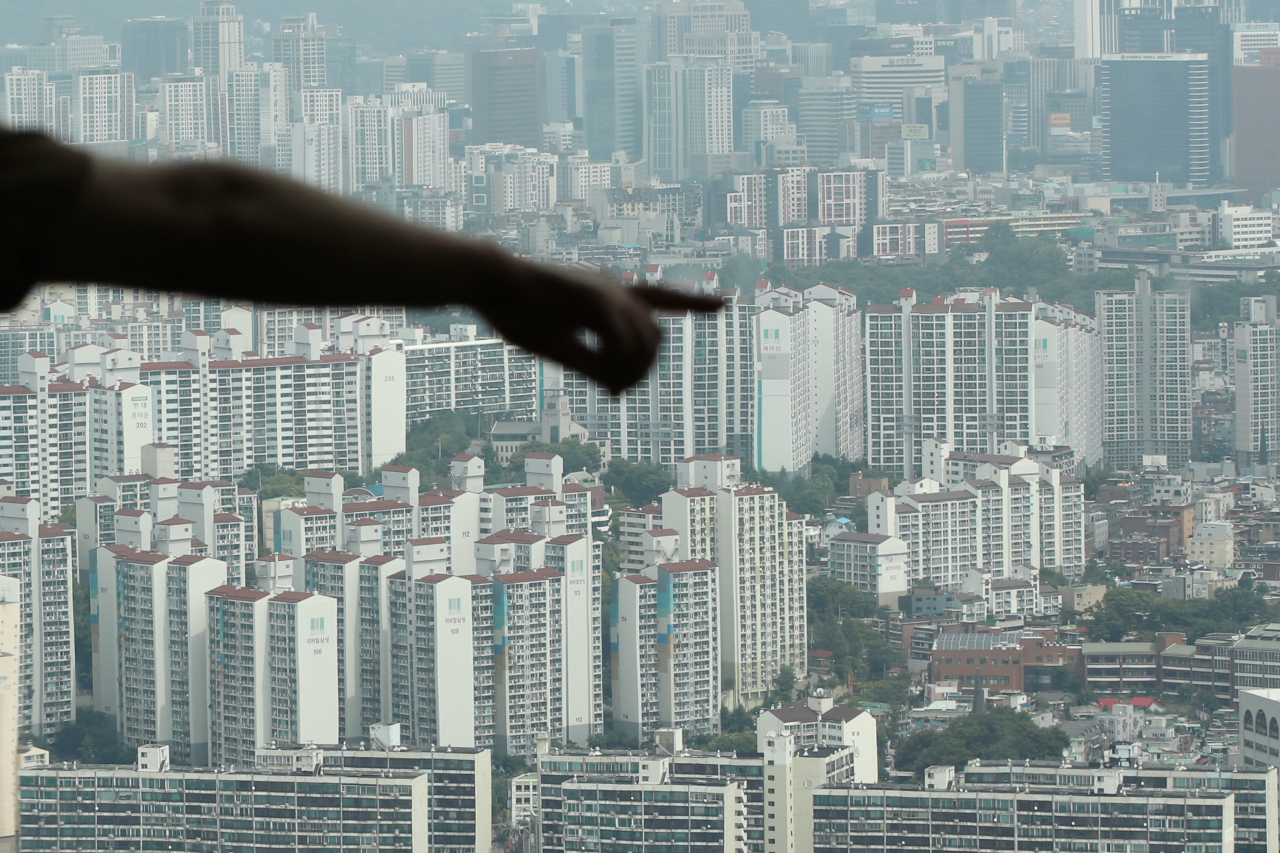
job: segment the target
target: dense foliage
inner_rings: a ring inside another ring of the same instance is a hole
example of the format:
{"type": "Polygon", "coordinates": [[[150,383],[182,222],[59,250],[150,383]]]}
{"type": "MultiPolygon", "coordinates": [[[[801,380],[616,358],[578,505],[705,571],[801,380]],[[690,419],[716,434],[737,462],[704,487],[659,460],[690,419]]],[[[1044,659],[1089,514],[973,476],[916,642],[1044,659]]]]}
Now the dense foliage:
{"type": "Polygon", "coordinates": [[[1005,708],[997,708],[984,713],[972,714],[956,719],[943,731],[924,730],[911,735],[896,748],[895,759],[896,768],[922,776],[927,766],[952,765],[958,769],[974,758],[993,760],[1059,760],[1070,739],[1059,729],[1042,729],[1035,725],[1029,715],[1005,708]]]}
{"type": "Polygon", "coordinates": [[[870,626],[860,620],[874,615],[880,610],[874,599],[843,582],[819,575],[809,579],[807,588],[809,641],[811,648],[828,650],[833,653],[833,675],[843,684],[853,679],[883,679],[892,668],[905,666],[905,654],[901,647],[892,645],[870,626]]]}
{"type": "Polygon", "coordinates": [[[1186,632],[1189,643],[1206,634],[1220,632],[1237,632],[1253,625],[1275,619],[1277,615],[1258,590],[1243,588],[1221,590],[1213,599],[1158,600],[1146,592],[1125,588],[1108,590],[1101,605],[1089,610],[1080,621],[1093,642],[1120,642],[1132,633],[1138,640],[1151,641],[1158,632],[1186,632]]]}
{"type": "Polygon", "coordinates": [[[59,730],[49,746],[54,761],[74,760],[89,764],[133,764],[136,758],[136,751],[122,746],[119,742],[115,728],[108,716],[102,712],[82,709],[77,712],[77,721],[59,730]]]}
{"type": "Polygon", "coordinates": [[[612,460],[602,478],[603,484],[621,492],[632,507],[642,507],[653,502],[662,494],[674,487],[674,479],[663,466],[647,461],[633,462],[620,459],[612,460]]]}

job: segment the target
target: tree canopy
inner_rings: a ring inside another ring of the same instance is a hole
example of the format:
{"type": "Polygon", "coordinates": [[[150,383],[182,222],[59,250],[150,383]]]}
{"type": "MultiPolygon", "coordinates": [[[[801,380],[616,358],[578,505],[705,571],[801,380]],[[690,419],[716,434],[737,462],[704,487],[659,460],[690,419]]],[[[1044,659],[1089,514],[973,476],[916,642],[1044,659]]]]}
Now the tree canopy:
{"type": "Polygon", "coordinates": [[[832,674],[845,683],[854,675],[859,679],[884,678],[889,670],[905,664],[903,648],[889,644],[876,630],[860,620],[875,615],[879,610],[877,602],[868,595],[843,582],[819,575],[809,579],[807,587],[807,615],[811,648],[832,651],[832,674]]]}
{"type": "Polygon", "coordinates": [[[604,484],[623,493],[633,507],[641,507],[653,502],[662,494],[674,487],[674,479],[663,466],[647,461],[634,462],[621,459],[612,460],[601,479],[604,484]]]}
{"type": "Polygon", "coordinates": [[[1258,590],[1237,588],[1221,590],[1212,599],[1158,600],[1148,593],[1127,588],[1118,588],[1107,591],[1102,603],[1089,611],[1080,621],[1093,642],[1119,642],[1132,632],[1140,641],[1152,641],[1158,632],[1186,632],[1189,644],[1205,634],[1221,632],[1233,633],[1278,617],[1258,590]]]}
{"type": "Polygon", "coordinates": [[[989,760],[1059,760],[1070,739],[1059,728],[1043,729],[1035,725],[1030,716],[1007,708],[996,708],[984,713],[972,714],[956,719],[944,731],[924,730],[911,735],[897,747],[895,755],[896,768],[922,776],[927,766],[952,765],[958,769],[974,758],[989,760]]]}

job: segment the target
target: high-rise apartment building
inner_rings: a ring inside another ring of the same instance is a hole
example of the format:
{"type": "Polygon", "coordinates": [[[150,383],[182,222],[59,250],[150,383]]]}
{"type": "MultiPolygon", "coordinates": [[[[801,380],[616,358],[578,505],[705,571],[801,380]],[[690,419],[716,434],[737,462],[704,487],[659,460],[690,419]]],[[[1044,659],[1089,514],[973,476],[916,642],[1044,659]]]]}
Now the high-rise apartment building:
{"type": "Polygon", "coordinates": [[[220,82],[225,81],[229,73],[242,67],[245,61],[245,46],[244,17],[236,12],[235,6],[222,0],[201,0],[200,14],[191,19],[191,43],[192,65],[202,71],[204,75],[216,79],[220,82]]]}
{"type": "Polygon", "coordinates": [[[76,557],[73,534],[41,524],[42,511],[39,503],[32,498],[4,497],[0,499],[0,575],[20,581],[21,622],[23,626],[19,653],[18,722],[21,731],[46,737],[75,722],[75,651],[72,627],[71,586],[76,557]]]}
{"type": "Polygon", "coordinates": [[[131,140],[135,135],[135,77],[116,68],[79,69],[71,74],[70,127],[60,135],[72,142],[88,144],[131,140]]]}
{"type": "Polygon", "coordinates": [[[703,559],[661,564],[646,567],[641,574],[621,575],[616,582],[611,618],[611,645],[613,684],[614,728],[641,742],[650,740],[656,727],[680,728],[689,736],[719,733],[720,664],[718,614],[718,579],[715,565],[703,559]]]}
{"type": "Polygon", "coordinates": [[[721,671],[725,684],[733,683],[726,700],[730,706],[741,704],[749,708],[760,704],[772,689],[773,679],[784,665],[799,671],[805,665],[806,643],[803,518],[791,512],[773,489],[741,483],[741,460],[723,455],[704,455],[682,460],[677,467],[677,489],[663,496],[662,525],[679,535],[679,562],[703,559],[716,566],[718,580],[721,671]]]}
{"type": "Polygon", "coordinates": [[[407,408],[406,417],[409,424],[424,422],[437,412],[446,410],[480,412],[533,412],[538,410],[540,362],[536,357],[498,338],[474,338],[474,331],[459,332],[455,340],[405,344],[407,408]]]}
{"type": "Polygon", "coordinates": [[[215,360],[212,337],[202,332],[184,333],[183,360],[143,364],[140,382],[153,390],[156,411],[154,439],[176,447],[176,476],[186,480],[232,478],[260,461],[297,469],[347,470],[368,471],[388,461],[404,449],[404,354],[389,350],[367,355],[319,355],[319,334],[304,354],[274,359],[215,360]]]}
{"type": "Polygon", "coordinates": [[[1098,393],[1103,374],[1103,346],[1096,319],[1065,305],[1036,301],[1033,327],[1034,391],[1032,430],[1034,443],[1070,447],[1075,451],[1076,465],[1092,466],[1103,458],[1102,396],[1098,393]]]}
{"type": "Polygon", "coordinates": [[[290,170],[288,164],[279,162],[281,154],[292,151],[291,140],[286,143],[290,117],[289,73],[283,64],[251,62],[227,74],[226,85],[228,116],[227,154],[248,165],[263,165],[282,171],[290,170]]]}
{"type": "Polygon", "coordinates": [[[209,90],[215,78],[197,74],[173,74],[162,79],[160,86],[161,103],[159,126],[159,140],[172,151],[185,145],[201,146],[218,140],[220,92],[209,90]]]}
{"type": "MultiPolygon", "coordinates": [[[[562,384],[575,422],[588,429],[591,441],[602,443],[610,457],[650,461],[669,466],[690,455],[725,452],[747,458],[752,458],[755,417],[755,364],[752,343],[754,307],[750,298],[737,296],[714,314],[659,313],[658,322],[665,334],[656,362],[644,379],[617,397],[582,374],[566,370],[562,384]]],[[[718,280],[706,281],[708,292],[716,292],[718,280]]]]}
{"type": "Polygon", "coordinates": [[[1171,54],[1116,54],[1104,56],[1097,70],[1097,83],[1102,125],[1101,163],[1104,179],[1207,184],[1211,177],[1209,59],[1206,53],[1179,53],[1171,54]]]}
{"type": "Polygon", "coordinates": [[[822,283],[801,293],[788,288],[772,289],[756,296],[755,341],[759,371],[757,395],[758,414],[753,461],[758,470],[806,471],[815,452],[852,460],[862,458],[865,433],[863,372],[859,369],[862,349],[862,317],[852,293],[822,283]]]}
{"type": "Polygon", "coordinates": [[[648,61],[648,32],[636,18],[611,18],[607,25],[590,25],[582,27],[582,41],[584,76],[584,125],[587,149],[595,157],[605,159],[622,150],[633,160],[643,157],[644,137],[644,69],[648,61]]]}
{"type": "Polygon", "coordinates": [[[1145,272],[1140,272],[1133,291],[1099,291],[1096,295],[1096,316],[1103,344],[1103,447],[1106,460],[1111,466],[1125,470],[1139,469],[1145,455],[1164,455],[1172,470],[1181,467],[1190,457],[1192,438],[1192,405],[1190,299],[1186,291],[1154,291],[1145,272]]]}
{"type": "Polygon", "coordinates": [[[181,765],[207,766],[209,762],[209,693],[210,664],[205,593],[228,583],[227,564],[209,557],[135,549],[126,545],[106,544],[96,552],[93,603],[97,633],[93,647],[94,709],[107,715],[127,748],[159,743],[169,747],[174,760],[181,765]]]}
{"type": "Polygon", "coordinates": [[[273,28],[271,35],[273,61],[283,66],[287,70],[289,92],[295,95],[304,89],[322,89],[327,86],[326,33],[318,26],[315,13],[310,13],[304,16],[286,17],[278,27],[273,28]]]}
{"type": "Polygon", "coordinates": [[[325,596],[291,591],[273,595],[261,590],[223,585],[206,592],[209,660],[209,761],[212,766],[252,764],[257,750],[272,743],[295,744],[334,744],[339,742],[337,673],[336,600],[325,596]]]}
{"type": "Polygon", "coordinates": [[[1027,442],[1031,440],[1034,389],[1031,344],[1034,310],[1032,304],[986,292],[919,304],[910,289],[892,306],[867,306],[864,310],[865,323],[867,460],[873,468],[913,478],[920,466],[922,442],[928,437],[947,442],[964,451],[991,453],[1000,440],[1015,439],[1027,442]]]}
{"type": "Polygon", "coordinates": [[[476,51],[471,55],[472,141],[476,143],[496,142],[538,148],[542,146],[544,113],[543,102],[543,51],[531,48],[510,49],[476,51]]]}
{"type": "Polygon", "coordinates": [[[1235,442],[1236,460],[1242,471],[1256,465],[1267,465],[1280,456],[1280,359],[1277,349],[1280,339],[1275,296],[1241,298],[1241,319],[1234,324],[1234,347],[1237,357],[1233,360],[1236,395],[1236,431],[1235,442]]]}

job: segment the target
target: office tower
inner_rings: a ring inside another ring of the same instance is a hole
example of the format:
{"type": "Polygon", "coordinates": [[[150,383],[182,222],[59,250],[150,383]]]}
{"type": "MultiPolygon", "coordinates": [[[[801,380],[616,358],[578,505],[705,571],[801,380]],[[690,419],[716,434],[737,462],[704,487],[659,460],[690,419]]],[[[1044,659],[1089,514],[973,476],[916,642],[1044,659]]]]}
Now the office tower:
{"type": "Polygon", "coordinates": [[[880,24],[928,24],[944,21],[941,0],[875,0],[875,21],[880,24]]]}
{"type": "Polygon", "coordinates": [[[745,90],[747,97],[752,93],[750,83],[761,54],[760,34],[753,31],[734,32],[730,31],[688,33],[683,38],[683,46],[681,51],[683,55],[718,59],[729,66],[741,91],[745,90]]]}
{"type": "Polygon", "coordinates": [[[590,25],[582,28],[584,87],[584,127],[588,152],[600,159],[611,158],[615,152],[624,151],[631,160],[643,157],[644,139],[644,69],[648,62],[648,39],[644,26],[634,18],[612,18],[608,25],[590,25]]]}
{"type": "Polygon", "coordinates": [[[120,68],[122,72],[131,73],[141,86],[148,84],[154,79],[185,71],[191,63],[190,56],[190,37],[187,20],[157,16],[149,18],[132,19],[123,22],[120,68]]]}
{"type": "Polygon", "coordinates": [[[745,0],[744,5],[751,16],[751,26],[762,33],[777,32],[784,33],[794,41],[808,41],[811,26],[808,0],[745,0]]]}
{"type": "Polygon", "coordinates": [[[1238,66],[1233,69],[1236,185],[1249,188],[1251,197],[1255,200],[1280,184],[1280,66],[1238,66]]]}
{"type": "Polygon", "coordinates": [[[544,120],[549,123],[571,123],[583,115],[583,86],[581,56],[564,50],[544,52],[542,79],[544,120]]]}
{"type": "Polygon", "coordinates": [[[199,74],[175,74],[162,79],[160,86],[161,102],[159,140],[169,148],[170,152],[185,144],[201,145],[214,142],[218,137],[218,93],[210,93],[212,79],[199,74]]]}
{"type": "Polygon", "coordinates": [[[1118,34],[1118,47],[1115,53],[1130,54],[1150,53],[1154,54],[1169,53],[1171,43],[1171,21],[1167,19],[1162,8],[1154,5],[1120,8],[1117,26],[1118,34]]]}
{"type": "Polygon", "coordinates": [[[1280,458],[1280,403],[1276,397],[1280,392],[1280,362],[1277,355],[1277,344],[1280,340],[1280,331],[1277,326],[1276,300],[1274,296],[1241,298],[1241,320],[1234,324],[1234,348],[1237,354],[1234,364],[1236,395],[1236,427],[1235,446],[1237,463],[1243,472],[1255,465],[1265,466],[1280,458]]]}
{"type": "Polygon", "coordinates": [[[1145,455],[1166,455],[1171,471],[1181,467],[1190,457],[1192,433],[1192,397],[1189,293],[1182,291],[1153,291],[1145,271],[1138,276],[1133,291],[1099,291],[1096,295],[1096,315],[1104,348],[1103,398],[1104,402],[1103,448],[1107,464],[1122,470],[1139,470],[1145,455]]]}
{"type": "Polygon", "coordinates": [[[271,36],[273,61],[283,66],[288,74],[288,85],[290,93],[297,93],[304,89],[324,88],[329,85],[327,78],[326,35],[317,25],[315,12],[302,16],[286,17],[280,26],[272,30],[271,36]]]}
{"type": "Polygon", "coordinates": [[[1006,104],[1004,82],[1000,75],[983,75],[978,68],[953,69],[949,80],[951,129],[950,133],[953,169],[968,172],[972,177],[989,174],[1004,174],[1007,170],[1006,104]]]}
{"type": "Polygon", "coordinates": [[[1075,60],[1099,59],[1108,54],[1118,53],[1122,51],[1120,40],[1120,19],[1122,12],[1128,5],[1124,0],[1073,0],[1074,12],[1074,56],[1075,60]]]}
{"type": "Polygon", "coordinates": [[[226,79],[226,88],[228,111],[228,125],[227,154],[248,165],[261,165],[275,168],[278,164],[279,148],[288,129],[290,116],[289,73],[283,65],[275,62],[259,64],[250,62],[240,69],[229,72],[226,79]]]}
{"type": "Polygon", "coordinates": [[[48,738],[75,721],[75,650],[73,637],[71,601],[72,574],[75,564],[74,536],[59,529],[41,526],[41,506],[37,500],[21,497],[2,497],[0,502],[0,574],[21,582],[21,612],[22,630],[17,690],[20,731],[48,738]]]}
{"type": "Polygon", "coordinates": [[[857,119],[859,94],[850,76],[821,78],[804,78],[804,83],[799,92],[796,124],[798,133],[803,134],[807,144],[810,162],[815,165],[836,165],[842,155],[853,152],[845,129],[857,119]]]}
{"type": "Polygon", "coordinates": [[[920,87],[939,87],[947,85],[945,56],[933,56],[894,57],[882,56],[858,56],[851,59],[851,78],[857,104],[882,104],[892,106],[894,121],[903,120],[904,90],[920,87]]]}
{"type": "Polygon", "coordinates": [[[750,16],[743,2],[728,0],[728,2],[664,2],[659,4],[653,13],[650,41],[652,48],[651,61],[664,61],[669,55],[682,54],[687,50],[685,41],[686,35],[700,35],[706,33],[750,33],[752,29],[750,16]]]}
{"type": "Polygon", "coordinates": [[[191,28],[192,65],[200,70],[205,76],[216,79],[220,83],[226,80],[227,74],[242,67],[245,61],[244,16],[236,13],[235,6],[222,0],[201,0],[200,14],[193,18],[191,28]]]}
{"type": "Polygon", "coordinates": [[[1178,6],[1173,9],[1172,34],[1172,50],[1181,53],[1204,53],[1208,59],[1208,117],[1210,180],[1215,183],[1234,172],[1231,156],[1232,136],[1234,129],[1232,77],[1234,70],[1231,26],[1225,21],[1223,8],[1218,6],[1178,6]]]}
{"type": "Polygon", "coordinates": [[[1009,147],[1027,147],[1046,152],[1048,124],[1047,100],[1050,92],[1055,86],[1057,60],[1044,58],[1028,58],[1004,62],[1002,73],[1009,112],[1009,147]]]}
{"type": "Polygon", "coordinates": [[[256,750],[274,742],[288,744],[332,744],[339,743],[337,673],[336,602],[329,597],[290,591],[273,596],[261,590],[224,585],[206,592],[209,655],[209,761],[212,766],[252,764],[256,750]]]}
{"type": "Polygon", "coordinates": [[[917,307],[915,292],[907,290],[895,305],[864,307],[867,398],[867,462],[875,469],[897,473],[908,479],[918,475],[924,438],[937,438],[967,452],[992,453],[1002,439],[1031,440],[1033,377],[1029,358],[1033,305],[1014,299],[1002,299],[995,292],[938,300],[917,307]]]}
{"type": "Polygon", "coordinates": [[[1036,302],[1033,335],[1034,343],[1034,398],[1032,428],[1035,443],[1071,447],[1075,452],[1076,466],[1091,466],[1103,460],[1102,430],[1103,412],[1099,383],[1103,374],[1103,346],[1096,319],[1063,304],[1036,302]]]}
{"type": "Polygon", "coordinates": [[[467,54],[448,51],[424,51],[406,56],[408,80],[415,82],[424,82],[434,90],[446,93],[449,100],[461,103],[467,102],[467,54]]]}
{"type": "Polygon", "coordinates": [[[175,763],[205,767],[209,761],[209,645],[205,593],[227,583],[227,565],[219,560],[196,555],[172,555],[121,545],[99,547],[96,557],[94,616],[99,629],[94,648],[94,709],[108,715],[124,746],[134,748],[149,744],[164,744],[170,748],[175,763]]]}
{"type": "Polygon", "coordinates": [[[1211,177],[1211,146],[1209,104],[1209,55],[1202,53],[1144,55],[1135,58],[1108,54],[1097,68],[1097,82],[1102,124],[1102,172],[1106,180],[1159,180],[1171,183],[1207,184],[1211,177]]]}
{"type": "Polygon", "coordinates": [[[592,441],[606,442],[610,457],[649,461],[669,466],[690,455],[729,452],[750,458],[754,453],[755,393],[755,365],[752,350],[752,317],[756,310],[749,300],[738,297],[714,315],[695,315],[671,312],[660,313],[657,320],[665,335],[656,363],[645,377],[621,395],[614,396],[581,373],[565,371],[564,386],[574,420],[588,429],[592,441]]]}
{"type": "Polygon", "coordinates": [[[732,78],[729,66],[719,61],[672,55],[667,60],[653,64],[646,70],[645,107],[645,154],[651,173],[665,180],[675,182],[691,178],[708,177],[716,171],[717,157],[733,152],[732,78]]]}
{"type": "Polygon", "coordinates": [[[689,736],[718,734],[719,730],[720,665],[718,615],[718,583],[716,567],[704,559],[658,564],[646,568],[642,574],[623,575],[615,582],[616,595],[611,607],[614,728],[642,742],[650,740],[656,727],[680,728],[689,736]]]}
{"type": "Polygon", "coordinates": [[[800,295],[790,291],[767,291],[755,298],[762,311],[755,316],[755,336],[759,374],[758,420],[754,464],[758,470],[806,472],[815,452],[852,460],[862,457],[864,431],[862,370],[858,369],[862,350],[862,320],[853,293],[821,283],[800,295]]]}
{"type": "Polygon", "coordinates": [[[477,51],[471,54],[472,141],[476,143],[498,142],[536,148],[542,147],[543,103],[543,52],[535,49],[521,49],[477,51]]]}

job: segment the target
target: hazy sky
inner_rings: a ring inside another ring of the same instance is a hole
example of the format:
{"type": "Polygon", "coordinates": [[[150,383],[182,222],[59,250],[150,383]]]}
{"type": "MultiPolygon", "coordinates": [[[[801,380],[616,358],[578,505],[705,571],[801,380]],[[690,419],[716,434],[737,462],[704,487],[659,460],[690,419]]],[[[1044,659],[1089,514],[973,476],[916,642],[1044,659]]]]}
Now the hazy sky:
{"type": "MultiPolygon", "coordinates": [[[[285,16],[315,11],[322,21],[344,24],[346,35],[384,50],[399,52],[420,47],[450,47],[453,35],[476,29],[478,16],[483,13],[510,9],[511,0],[245,0],[233,1],[249,22],[256,19],[276,21],[285,16]]],[[[46,40],[43,19],[52,14],[73,14],[93,31],[113,39],[119,36],[120,22],[127,18],[161,15],[186,18],[195,14],[199,7],[198,0],[0,0],[0,38],[6,43],[37,43],[46,40]]],[[[553,7],[561,4],[544,1],[544,6],[553,7]]]]}

